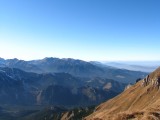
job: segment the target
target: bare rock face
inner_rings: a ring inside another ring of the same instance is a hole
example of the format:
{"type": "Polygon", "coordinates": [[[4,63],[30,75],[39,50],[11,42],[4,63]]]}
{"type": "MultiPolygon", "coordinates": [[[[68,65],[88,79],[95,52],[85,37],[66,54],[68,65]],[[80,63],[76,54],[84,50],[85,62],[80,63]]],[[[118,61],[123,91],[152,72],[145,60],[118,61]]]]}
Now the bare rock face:
{"type": "Polygon", "coordinates": [[[131,86],[122,93],[114,98],[109,100],[108,101],[103,103],[96,107],[95,112],[92,113],[92,114],[85,118],[85,120],[160,120],[160,68],[159,68],[153,72],[145,77],[145,78],[139,81],[135,84],[132,86],[131,86]]]}
{"type": "Polygon", "coordinates": [[[159,90],[160,84],[160,71],[159,73],[160,68],[159,68],[154,72],[150,74],[152,75],[147,75],[142,81],[142,86],[143,86],[146,87],[144,86],[152,85],[153,87],[157,87],[159,90]]]}

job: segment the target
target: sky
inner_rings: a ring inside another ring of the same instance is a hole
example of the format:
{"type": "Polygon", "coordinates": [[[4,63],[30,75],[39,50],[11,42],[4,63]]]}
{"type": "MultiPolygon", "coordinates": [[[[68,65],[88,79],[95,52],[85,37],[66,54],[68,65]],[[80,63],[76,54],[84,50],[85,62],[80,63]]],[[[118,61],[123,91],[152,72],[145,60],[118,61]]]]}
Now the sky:
{"type": "Polygon", "coordinates": [[[160,0],[0,0],[0,57],[7,59],[15,58],[27,60],[38,59],[46,57],[71,58],[86,60],[109,61],[122,60],[129,61],[141,61],[160,60],[160,6],[160,0]]]}

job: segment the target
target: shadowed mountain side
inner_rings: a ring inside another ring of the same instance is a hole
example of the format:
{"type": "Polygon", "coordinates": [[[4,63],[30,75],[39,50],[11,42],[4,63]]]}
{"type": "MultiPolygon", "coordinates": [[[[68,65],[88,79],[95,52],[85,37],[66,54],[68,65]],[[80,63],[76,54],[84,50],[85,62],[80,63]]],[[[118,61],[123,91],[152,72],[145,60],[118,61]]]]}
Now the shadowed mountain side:
{"type": "Polygon", "coordinates": [[[40,110],[28,110],[18,111],[17,109],[17,113],[10,111],[9,111],[6,113],[3,112],[3,111],[8,109],[3,109],[1,110],[0,111],[0,120],[80,120],[84,118],[86,116],[92,113],[94,109],[94,106],[86,107],[80,107],[72,109],[67,109],[63,107],[57,106],[53,106],[49,107],[44,108],[46,109],[40,110]]]}
{"type": "Polygon", "coordinates": [[[0,103],[4,104],[21,105],[54,105],[75,106],[84,106],[97,104],[105,100],[113,97],[122,92],[127,84],[123,84],[112,80],[110,79],[104,79],[98,78],[86,79],[75,77],[71,75],[66,73],[44,74],[39,74],[27,72],[14,68],[6,68],[2,67],[4,68],[0,68],[0,103]]]}

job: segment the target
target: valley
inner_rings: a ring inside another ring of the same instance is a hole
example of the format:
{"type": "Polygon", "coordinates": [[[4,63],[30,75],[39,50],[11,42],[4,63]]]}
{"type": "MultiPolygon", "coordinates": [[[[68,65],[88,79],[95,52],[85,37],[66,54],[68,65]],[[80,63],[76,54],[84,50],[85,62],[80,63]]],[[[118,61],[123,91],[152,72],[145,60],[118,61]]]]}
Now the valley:
{"type": "Polygon", "coordinates": [[[122,69],[113,68],[109,66],[107,67],[97,65],[87,62],[79,60],[69,59],[47,58],[41,60],[26,61],[15,59],[11,59],[7,60],[1,59],[0,66],[0,102],[2,109],[1,114],[6,120],[13,119],[21,119],[32,120],[36,116],[40,116],[39,120],[48,117],[45,119],[49,120],[54,117],[54,119],[59,119],[64,118],[65,120],[65,115],[69,116],[73,119],[77,117],[77,119],[81,119],[93,112],[94,108],[92,107],[91,112],[89,107],[97,105],[120,94],[129,84],[133,84],[139,78],[147,75],[147,73],[122,69]],[[75,112],[77,111],[82,111],[79,113],[75,112]]]}
{"type": "Polygon", "coordinates": [[[160,51],[159,47],[160,43],[160,0],[0,0],[0,120],[160,120],[160,51]]]}

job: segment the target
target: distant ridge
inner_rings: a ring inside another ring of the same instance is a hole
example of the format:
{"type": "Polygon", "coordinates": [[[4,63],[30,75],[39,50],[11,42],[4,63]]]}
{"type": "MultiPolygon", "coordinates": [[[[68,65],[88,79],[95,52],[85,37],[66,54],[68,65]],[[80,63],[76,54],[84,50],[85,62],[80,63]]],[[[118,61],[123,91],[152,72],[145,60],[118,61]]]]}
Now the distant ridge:
{"type": "Polygon", "coordinates": [[[58,73],[62,73],[62,72],[71,74],[72,75],[77,77],[90,78],[99,77],[104,78],[113,79],[120,82],[127,83],[133,83],[139,78],[145,78],[143,77],[147,75],[147,73],[143,72],[121,69],[113,67],[100,65],[99,63],[92,62],[88,62],[81,60],[74,59],[68,58],[64,58],[62,59],[50,57],[45,57],[47,58],[36,60],[27,61],[23,60],[18,60],[17,58],[13,59],[6,59],[6,60],[1,58],[0,61],[0,67],[6,67],[13,68],[17,68],[27,72],[42,73],[52,73],[50,74],[58,73]]]}

